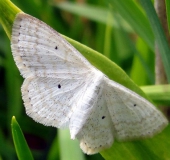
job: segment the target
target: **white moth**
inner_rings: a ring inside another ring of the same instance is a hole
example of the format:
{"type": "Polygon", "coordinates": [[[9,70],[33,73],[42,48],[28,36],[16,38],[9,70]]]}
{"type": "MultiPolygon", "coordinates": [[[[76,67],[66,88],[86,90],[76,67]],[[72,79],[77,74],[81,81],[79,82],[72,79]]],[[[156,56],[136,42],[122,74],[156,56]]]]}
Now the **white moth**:
{"type": "Polygon", "coordinates": [[[72,46],[62,37],[57,32],[41,21],[29,15],[22,13],[17,14],[17,15],[13,25],[12,32],[11,45],[12,51],[16,64],[25,80],[22,86],[22,95],[26,110],[26,113],[36,121],[45,125],[60,128],[69,127],[72,140],[76,138],[80,141],[80,146],[83,151],[88,154],[93,154],[110,147],[115,139],[122,141],[132,139],[147,137],[151,137],[162,130],[166,126],[168,122],[161,112],[156,109],[152,104],[137,94],[121,85],[109,79],[101,72],[94,67],[72,46]]]}

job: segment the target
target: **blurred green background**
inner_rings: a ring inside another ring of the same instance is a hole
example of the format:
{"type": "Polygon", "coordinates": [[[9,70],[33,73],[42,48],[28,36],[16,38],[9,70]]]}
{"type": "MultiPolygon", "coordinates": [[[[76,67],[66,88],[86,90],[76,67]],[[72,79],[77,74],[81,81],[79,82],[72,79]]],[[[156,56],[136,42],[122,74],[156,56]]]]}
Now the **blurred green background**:
{"type": "MultiPolygon", "coordinates": [[[[68,0],[70,1],[62,0],[23,0],[13,0],[11,1],[23,11],[43,21],[62,34],[90,47],[103,54],[109,58],[125,70],[126,73],[140,86],[149,85],[154,84],[154,64],[153,41],[152,31],[147,34],[144,29],[139,31],[135,30],[133,22],[128,24],[121,16],[121,10],[114,4],[110,6],[111,0],[68,0]],[[146,35],[147,38],[141,39],[138,35],[139,33],[142,38],[142,34],[146,35]]],[[[12,139],[11,132],[11,119],[13,115],[16,117],[24,133],[26,139],[35,159],[50,159],[48,160],[57,159],[65,159],[61,157],[62,141],[60,138],[66,134],[65,142],[68,147],[65,152],[71,152],[69,145],[70,142],[67,131],[59,131],[55,128],[50,127],[46,127],[33,121],[33,120],[26,115],[21,96],[20,88],[22,84],[23,80],[19,73],[19,72],[14,63],[11,52],[10,46],[10,42],[3,29],[0,25],[0,107],[0,159],[7,160],[13,160],[17,158],[12,139]]],[[[94,160],[103,160],[102,156],[99,154],[89,156],[81,154],[83,155],[77,155],[83,159],[94,160]]],[[[146,30],[150,31],[150,26],[141,19],[142,23],[144,23],[146,30]]],[[[136,1],[135,3],[139,11],[143,12],[139,4],[136,1]]],[[[75,146],[79,145],[76,140],[75,146]]],[[[135,12],[135,8],[131,8],[135,12]]]]}

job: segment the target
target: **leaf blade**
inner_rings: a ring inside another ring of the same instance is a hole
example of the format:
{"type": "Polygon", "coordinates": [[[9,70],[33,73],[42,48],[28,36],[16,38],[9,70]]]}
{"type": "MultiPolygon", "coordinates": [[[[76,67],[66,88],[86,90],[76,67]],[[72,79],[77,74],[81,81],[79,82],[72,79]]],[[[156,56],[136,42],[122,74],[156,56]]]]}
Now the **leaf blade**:
{"type": "Polygon", "coordinates": [[[148,45],[153,51],[154,49],[154,38],[152,30],[150,26],[149,22],[141,9],[134,1],[130,0],[126,0],[126,4],[124,0],[109,0],[114,8],[114,9],[118,11],[121,16],[126,20],[135,31],[148,45]]]}
{"type": "Polygon", "coordinates": [[[16,151],[17,155],[19,160],[25,160],[23,159],[33,160],[33,157],[29,148],[23,134],[21,129],[19,125],[14,116],[13,115],[11,125],[12,131],[12,135],[16,151]]]}

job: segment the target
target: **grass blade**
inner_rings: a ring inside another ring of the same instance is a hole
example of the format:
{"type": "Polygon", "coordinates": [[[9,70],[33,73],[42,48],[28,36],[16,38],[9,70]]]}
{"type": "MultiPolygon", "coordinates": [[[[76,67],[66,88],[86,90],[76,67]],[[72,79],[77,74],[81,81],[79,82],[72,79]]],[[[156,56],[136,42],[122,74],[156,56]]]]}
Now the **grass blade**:
{"type": "MultiPolygon", "coordinates": [[[[76,3],[68,2],[60,2],[62,3],[57,3],[55,6],[61,9],[71,13],[76,14],[76,15],[85,17],[89,19],[100,23],[107,24],[108,22],[107,18],[105,17],[108,17],[108,12],[109,12],[108,8],[97,7],[92,5],[82,4],[81,5],[76,3]]],[[[130,26],[129,26],[125,20],[123,20],[119,15],[119,20],[120,20],[123,25],[125,30],[129,32],[132,32],[132,30],[130,26]]],[[[109,23],[110,26],[118,28],[118,26],[117,22],[112,19],[109,23]]],[[[118,16],[118,15],[114,15],[117,16],[118,16]]],[[[54,3],[55,5],[55,2],[54,3]]]]}
{"type": "MultiPolygon", "coordinates": [[[[136,49],[135,53],[133,60],[133,64],[131,69],[130,76],[134,82],[140,86],[151,84],[154,84],[155,81],[154,76],[154,54],[139,36],[136,41],[136,49]]],[[[131,47],[134,48],[134,46],[131,47]]]]}
{"type": "Polygon", "coordinates": [[[144,86],[140,88],[153,100],[151,101],[153,101],[158,105],[168,105],[166,106],[170,105],[170,86],[169,84],[167,85],[158,85],[144,86]]]}
{"type": "Polygon", "coordinates": [[[117,10],[122,17],[126,20],[135,31],[148,45],[153,51],[154,49],[154,38],[152,30],[150,26],[149,22],[142,11],[137,5],[134,1],[130,0],[126,0],[126,4],[124,0],[109,0],[109,1],[115,10],[117,10]]]}
{"type": "Polygon", "coordinates": [[[23,134],[21,129],[19,125],[14,116],[12,118],[11,129],[12,127],[12,134],[15,147],[17,155],[19,160],[33,160],[33,157],[29,148],[23,134]]]}

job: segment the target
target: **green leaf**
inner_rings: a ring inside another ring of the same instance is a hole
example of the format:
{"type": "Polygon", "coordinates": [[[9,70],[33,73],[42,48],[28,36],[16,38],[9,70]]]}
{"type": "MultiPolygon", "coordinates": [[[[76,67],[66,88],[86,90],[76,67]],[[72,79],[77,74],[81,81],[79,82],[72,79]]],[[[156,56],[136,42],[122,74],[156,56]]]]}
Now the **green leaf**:
{"type": "Polygon", "coordinates": [[[53,141],[51,146],[50,147],[48,154],[48,158],[46,159],[50,160],[53,160],[60,159],[59,156],[60,155],[59,150],[59,144],[58,135],[57,133],[53,141]]]}
{"type": "Polygon", "coordinates": [[[70,135],[69,130],[65,130],[67,129],[63,130],[58,130],[59,134],[58,136],[59,140],[60,150],[60,159],[63,160],[85,160],[84,154],[83,153],[81,149],[80,148],[78,140],[72,140],[70,139],[70,135]]]}
{"type": "Polygon", "coordinates": [[[125,142],[124,143],[115,141],[111,148],[105,151],[101,152],[102,156],[107,160],[112,160],[114,159],[123,160],[127,159],[132,160],[144,160],[142,159],[151,160],[168,160],[170,156],[169,148],[170,144],[169,137],[170,129],[170,125],[168,125],[168,126],[163,132],[158,135],[154,136],[153,138],[149,138],[144,140],[137,141],[125,142]]]}
{"type": "Polygon", "coordinates": [[[11,4],[10,0],[0,0],[0,22],[9,38],[11,37],[12,27],[14,19],[17,13],[21,12],[21,10],[12,3],[11,4]]]}
{"type": "Polygon", "coordinates": [[[153,6],[152,2],[149,0],[140,0],[141,3],[146,12],[147,16],[149,20],[155,37],[155,41],[158,46],[159,52],[161,56],[164,66],[164,67],[169,84],[170,82],[170,49],[167,41],[163,30],[159,20],[153,6]]]}
{"type": "MultiPolygon", "coordinates": [[[[135,48],[134,43],[130,37],[129,39],[129,35],[122,29],[121,29],[122,27],[120,23],[120,29],[118,29],[122,31],[122,36],[125,42],[124,43],[129,46],[130,49],[131,47],[131,51],[135,54],[133,55],[136,56],[139,60],[142,65],[143,68],[147,76],[152,83],[154,83],[154,77],[153,73],[150,68],[149,66],[150,62],[147,63],[147,62],[142,52],[146,51],[142,48],[143,49],[138,48],[138,46],[136,47],[135,48]]],[[[124,48],[122,43],[121,46],[122,47],[124,48]]],[[[138,75],[139,71],[139,69],[137,73],[138,75]]],[[[119,50],[121,51],[120,48],[119,50]]],[[[141,42],[140,43],[141,45],[141,42]]]]}
{"type": "MultiPolygon", "coordinates": [[[[98,7],[92,5],[84,4],[80,4],[76,3],[68,2],[55,3],[55,1],[53,1],[54,5],[59,8],[68,12],[78,15],[78,16],[82,16],[94,21],[105,24],[109,23],[107,21],[108,14],[112,13],[108,10],[108,8],[98,7]]],[[[119,17],[119,21],[123,24],[125,30],[129,32],[132,32],[132,30],[130,26],[129,26],[123,18],[118,15],[113,15],[119,17]]],[[[118,25],[116,21],[112,19],[111,21],[110,19],[109,25],[114,27],[118,28],[118,25]]]]}
{"type": "Polygon", "coordinates": [[[147,94],[149,98],[151,98],[153,102],[154,102],[158,105],[161,105],[170,106],[170,84],[166,85],[158,85],[144,86],[140,88],[147,94]]]}
{"type": "Polygon", "coordinates": [[[112,8],[118,11],[118,12],[128,23],[135,31],[148,45],[153,51],[154,49],[154,38],[152,30],[150,26],[149,22],[143,12],[135,2],[135,1],[130,0],[126,0],[126,2],[123,0],[107,0],[112,3],[110,4],[114,7],[112,8]]]}
{"type": "Polygon", "coordinates": [[[11,126],[12,130],[12,134],[15,147],[17,155],[19,160],[33,160],[33,157],[29,148],[23,134],[21,129],[19,125],[14,116],[12,118],[11,126]]]}
{"type": "MultiPolygon", "coordinates": [[[[136,41],[136,49],[135,53],[137,53],[134,55],[133,62],[131,70],[130,76],[134,82],[140,86],[147,85],[148,83],[150,84],[154,84],[154,54],[139,36],[136,41]]],[[[132,48],[134,47],[133,45],[132,48]]]]}
{"type": "Polygon", "coordinates": [[[106,19],[107,19],[106,30],[105,31],[104,46],[103,44],[104,48],[103,55],[104,55],[109,58],[111,58],[111,54],[110,56],[111,52],[111,48],[112,42],[111,44],[112,40],[111,42],[112,32],[112,27],[110,22],[112,22],[112,18],[113,18],[112,14],[109,12],[106,19]]]}

